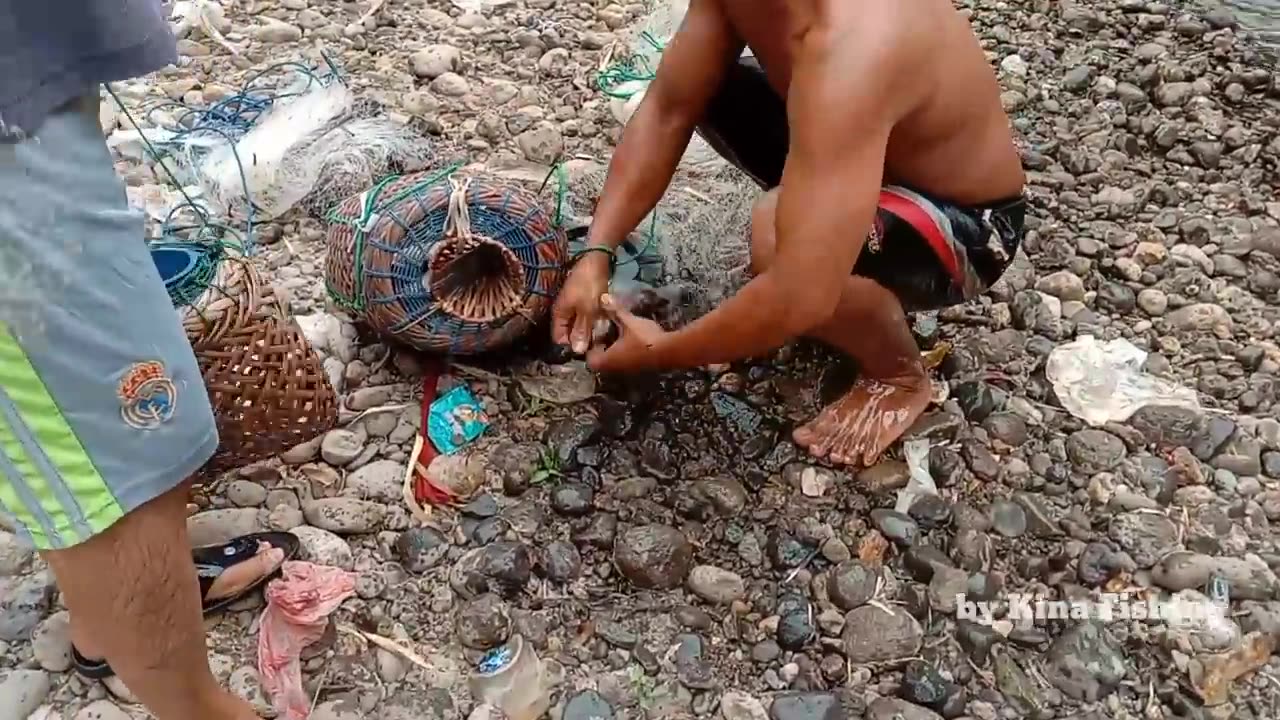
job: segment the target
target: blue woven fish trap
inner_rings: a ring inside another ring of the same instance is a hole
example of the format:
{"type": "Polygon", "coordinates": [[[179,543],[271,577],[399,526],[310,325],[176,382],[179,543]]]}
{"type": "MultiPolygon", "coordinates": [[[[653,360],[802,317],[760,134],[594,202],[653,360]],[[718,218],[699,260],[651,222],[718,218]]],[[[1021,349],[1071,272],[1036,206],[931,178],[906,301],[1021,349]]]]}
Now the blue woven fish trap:
{"type": "Polygon", "coordinates": [[[423,351],[453,355],[473,355],[505,347],[526,333],[546,315],[565,278],[569,254],[567,235],[536,195],[508,181],[477,174],[458,175],[450,171],[392,177],[339,205],[329,216],[325,281],[332,299],[385,337],[423,351]]]}

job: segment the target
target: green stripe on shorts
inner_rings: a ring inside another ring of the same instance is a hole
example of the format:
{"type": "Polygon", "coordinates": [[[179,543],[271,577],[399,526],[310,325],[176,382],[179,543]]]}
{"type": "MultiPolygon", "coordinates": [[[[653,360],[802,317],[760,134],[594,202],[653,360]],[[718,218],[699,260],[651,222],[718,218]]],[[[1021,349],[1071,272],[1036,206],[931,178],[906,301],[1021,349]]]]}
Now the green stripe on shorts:
{"type": "MultiPolygon", "coordinates": [[[[27,509],[28,514],[36,516],[44,514],[53,520],[56,534],[80,540],[86,539],[83,532],[77,530],[77,520],[82,517],[92,532],[100,533],[124,516],[123,510],[18,342],[4,327],[0,325],[0,386],[17,412],[24,428],[10,427],[0,420],[0,445],[26,481],[39,506],[27,509]],[[22,441],[23,429],[28,432],[36,447],[28,447],[22,441]],[[75,507],[59,501],[59,489],[68,491],[60,494],[75,507]]],[[[16,513],[22,511],[10,501],[17,499],[17,493],[13,493],[4,500],[16,513]]],[[[35,539],[39,525],[29,525],[28,529],[35,539]]]]}

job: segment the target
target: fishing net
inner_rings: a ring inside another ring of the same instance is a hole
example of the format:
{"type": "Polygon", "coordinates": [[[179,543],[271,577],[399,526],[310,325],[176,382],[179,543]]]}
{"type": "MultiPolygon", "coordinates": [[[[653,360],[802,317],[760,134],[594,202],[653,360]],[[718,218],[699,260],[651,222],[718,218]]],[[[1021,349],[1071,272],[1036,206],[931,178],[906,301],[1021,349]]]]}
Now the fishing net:
{"type": "Polygon", "coordinates": [[[427,166],[432,159],[432,147],[420,130],[395,120],[377,102],[355,96],[335,62],[325,55],[318,69],[301,62],[277,63],[251,75],[237,91],[203,108],[170,101],[152,105],[144,112],[145,123],[154,129],[146,136],[150,145],[172,158],[184,184],[198,188],[203,203],[215,216],[270,221],[297,206],[320,218],[335,204],[393,172],[412,171],[427,166]]]}
{"type": "MultiPolygon", "coordinates": [[[[749,177],[728,163],[709,166],[685,166],[679,169],[658,205],[639,225],[628,242],[643,249],[638,255],[654,254],[658,257],[667,279],[682,284],[688,306],[686,312],[692,316],[703,314],[741,287],[748,278],[751,211],[760,189],[749,177]]],[[[569,201],[576,212],[589,214],[604,185],[607,169],[600,168],[576,174],[569,179],[569,201]]]]}
{"type": "Polygon", "coordinates": [[[161,242],[151,244],[151,255],[179,315],[196,356],[216,418],[220,441],[218,452],[202,470],[207,477],[265,459],[326,432],[337,422],[337,400],[311,347],[270,286],[232,244],[161,242]]]}
{"type": "Polygon", "coordinates": [[[470,355],[506,347],[542,319],[562,284],[569,255],[568,242],[556,212],[548,212],[534,194],[513,183],[478,174],[459,175],[451,168],[443,172],[389,177],[364,193],[347,199],[330,214],[326,267],[326,284],[332,299],[384,336],[420,350],[457,355],[470,355]]]}

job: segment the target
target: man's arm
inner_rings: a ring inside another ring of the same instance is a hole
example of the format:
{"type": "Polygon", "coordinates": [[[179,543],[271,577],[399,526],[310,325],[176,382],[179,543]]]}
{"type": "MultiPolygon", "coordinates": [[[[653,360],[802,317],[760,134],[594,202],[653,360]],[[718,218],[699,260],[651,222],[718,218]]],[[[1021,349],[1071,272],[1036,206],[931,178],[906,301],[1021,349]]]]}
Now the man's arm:
{"type": "Polygon", "coordinates": [[[589,243],[616,248],[661,198],[706,108],[718,90],[729,66],[741,52],[744,46],[727,22],[717,0],[692,0],[681,26],[663,52],[661,63],[642,101],[627,125],[610,163],[608,174],[592,221],[589,243]]]}
{"type": "Polygon", "coordinates": [[[889,134],[898,115],[891,84],[901,78],[897,49],[890,47],[862,47],[850,53],[847,40],[820,29],[808,33],[796,57],[788,100],[791,145],[780,188],[776,218],[777,246],[773,265],[712,312],[682,330],[662,336],[653,348],[655,364],[664,367],[690,367],[738,360],[764,354],[822,324],[832,316],[873,221],[877,206],[889,134]]]}

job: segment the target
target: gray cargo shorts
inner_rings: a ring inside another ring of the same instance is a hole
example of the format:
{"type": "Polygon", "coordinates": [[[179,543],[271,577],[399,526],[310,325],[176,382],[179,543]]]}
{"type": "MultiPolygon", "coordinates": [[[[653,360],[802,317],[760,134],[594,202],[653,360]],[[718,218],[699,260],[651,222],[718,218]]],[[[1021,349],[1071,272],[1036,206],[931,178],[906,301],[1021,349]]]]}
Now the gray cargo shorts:
{"type": "Polygon", "coordinates": [[[218,443],[214,417],[194,354],[145,243],[142,214],[128,207],[124,186],[116,174],[99,125],[97,94],[75,100],[47,119],[35,135],[18,144],[0,144],[0,521],[40,550],[66,548],[90,539],[142,505],[178,487],[213,455],[218,443]]]}

